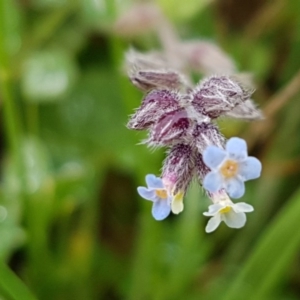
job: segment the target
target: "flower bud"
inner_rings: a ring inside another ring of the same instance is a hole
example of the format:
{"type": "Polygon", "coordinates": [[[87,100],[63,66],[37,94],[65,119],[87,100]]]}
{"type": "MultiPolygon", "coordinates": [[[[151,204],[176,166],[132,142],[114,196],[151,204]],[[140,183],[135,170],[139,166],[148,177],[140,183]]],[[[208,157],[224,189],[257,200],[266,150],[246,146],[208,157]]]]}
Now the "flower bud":
{"type": "Polygon", "coordinates": [[[168,62],[164,55],[156,52],[140,53],[132,49],[126,53],[126,67],[128,75],[132,83],[138,88],[143,91],[149,91],[153,89],[178,89],[186,84],[186,78],[181,74],[177,72],[169,67],[168,62]]]}
{"type": "Polygon", "coordinates": [[[251,99],[250,99],[243,102],[235,107],[230,111],[224,113],[224,116],[234,118],[246,120],[255,120],[264,119],[263,114],[261,110],[256,107],[256,106],[251,99]]]}
{"type": "Polygon", "coordinates": [[[176,89],[180,88],[181,85],[183,85],[183,80],[177,72],[171,70],[161,71],[154,71],[148,70],[150,71],[138,71],[131,75],[130,74],[130,79],[133,84],[140,89],[144,91],[148,91],[159,88],[163,88],[176,89]]]}
{"type": "Polygon", "coordinates": [[[196,171],[197,177],[201,185],[202,185],[203,180],[206,175],[207,174],[211,171],[210,170],[205,164],[203,160],[203,158],[201,154],[199,153],[198,152],[195,161],[196,171]]]}
{"type": "Polygon", "coordinates": [[[206,147],[210,145],[214,145],[220,148],[224,148],[225,143],[225,139],[223,135],[220,132],[217,126],[211,123],[202,123],[200,124],[196,124],[193,130],[192,137],[193,135],[193,142],[201,155],[206,148],[206,147]]]}
{"type": "Polygon", "coordinates": [[[122,36],[128,37],[136,36],[144,33],[155,28],[158,24],[158,20],[160,20],[162,16],[157,6],[149,3],[138,3],[134,5],[119,18],[116,23],[114,28],[116,33],[122,36]]]}
{"type": "Polygon", "coordinates": [[[155,146],[168,146],[181,141],[186,137],[187,133],[192,121],[188,117],[187,112],[183,109],[178,109],[180,110],[173,111],[163,115],[163,117],[152,127],[150,131],[148,140],[145,142],[155,146]]]}
{"type": "Polygon", "coordinates": [[[201,82],[200,82],[193,92],[193,96],[192,105],[196,111],[211,118],[216,118],[234,109],[236,106],[249,99],[251,94],[249,91],[245,91],[239,83],[227,76],[213,76],[201,82]]]}
{"type": "Polygon", "coordinates": [[[231,74],[235,73],[235,66],[233,62],[226,53],[223,52],[219,47],[214,44],[209,42],[199,41],[182,42],[177,52],[180,52],[181,56],[186,62],[187,66],[191,69],[195,71],[201,72],[208,75],[217,74],[231,74]]]}
{"type": "Polygon", "coordinates": [[[165,186],[175,195],[180,191],[184,194],[194,174],[195,160],[196,154],[194,150],[191,146],[184,144],[178,144],[173,146],[167,155],[163,165],[162,178],[165,186]]]}
{"type": "Polygon", "coordinates": [[[128,121],[127,127],[130,129],[140,130],[147,129],[153,124],[157,122],[161,117],[171,112],[178,110],[180,107],[178,103],[179,99],[178,93],[167,90],[154,90],[145,96],[140,107],[136,111],[130,118],[129,123],[128,121]]]}

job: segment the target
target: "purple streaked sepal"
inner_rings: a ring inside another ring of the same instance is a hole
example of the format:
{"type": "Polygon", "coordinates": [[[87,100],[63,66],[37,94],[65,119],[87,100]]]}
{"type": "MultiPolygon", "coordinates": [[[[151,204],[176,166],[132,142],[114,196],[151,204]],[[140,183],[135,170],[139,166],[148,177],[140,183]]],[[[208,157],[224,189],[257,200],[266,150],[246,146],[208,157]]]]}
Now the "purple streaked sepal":
{"type": "Polygon", "coordinates": [[[127,125],[128,128],[138,130],[148,129],[151,125],[155,124],[159,119],[167,114],[180,108],[179,101],[179,94],[175,92],[167,90],[154,90],[146,95],[141,105],[131,117],[127,125]]]}
{"type": "Polygon", "coordinates": [[[138,88],[143,91],[149,91],[155,89],[179,89],[187,84],[187,78],[182,74],[178,72],[170,66],[168,60],[165,56],[158,52],[140,53],[132,49],[126,55],[126,67],[129,78],[134,85],[138,88]]]}
{"type": "Polygon", "coordinates": [[[148,140],[146,141],[149,145],[156,146],[169,146],[175,143],[181,142],[187,134],[187,132],[192,122],[188,117],[187,113],[184,109],[180,109],[176,111],[170,112],[163,117],[152,127],[150,131],[148,140]]]}
{"type": "Polygon", "coordinates": [[[178,50],[180,54],[181,59],[183,59],[185,64],[189,69],[209,75],[216,74],[232,74],[236,73],[235,65],[231,58],[216,45],[210,42],[206,41],[186,41],[181,43],[178,50]]]}
{"type": "Polygon", "coordinates": [[[223,114],[232,110],[238,105],[250,98],[251,94],[250,92],[245,90],[238,82],[228,76],[213,76],[199,83],[196,87],[193,92],[193,97],[192,104],[194,108],[197,112],[210,117],[211,119],[217,118],[223,114]]]}
{"type": "Polygon", "coordinates": [[[195,150],[190,145],[184,144],[177,144],[172,147],[168,153],[166,158],[163,164],[162,179],[166,187],[175,195],[179,192],[186,193],[187,188],[191,181],[194,174],[195,162],[196,154],[195,150]]]}
{"type": "Polygon", "coordinates": [[[256,120],[260,120],[264,118],[261,110],[257,108],[253,101],[249,99],[234,107],[231,111],[224,113],[224,116],[238,119],[249,120],[247,121],[256,120]]]}
{"type": "Polygon", "coordinates": [[[156,122],[162,117],[166,114],[170,113],[170,112],[178,110],[180,107],[178,103],[179,99],[179,94],[175,92],[172,92],[168,90],[154,90],[145,96],[144,100],[143,100],[141,105],[136,111],[130,118],[128,124],[127,122],[127,127],[130,129],[140,130],[147,129],[156,122]]]}
{"type": "Polygon", "coordinates": [[[225,139],[223,135],[221,133],[216,125],[212,123],[206,123],[202,122],[204,123],[194,125],[193,132],[192,131],[193,140],[192,140],[201,155],[206,148],[206,147],[210,145],[215,145],[218,147],[223,148],[225,144],[225,139]]]}
{"type": "Polygon", "coordinates": [[[195,169],[197,178],[201,185],[202,185],[203,180],[206,175],[210,172],[210,170],[205,164],[203,160],[203,156],[199,153],[197,153],[195,160],[195,169]]]}
{"type": "Polygon", "coordinates": [[[149,91],[155,89],[161,88],[165,88],[176,89],[182,86],[184,81],[182,77],[176,72],[171,70],[162,71],[150,70],[145,71],[136,71],[130,75],[130,79],[133,84],[140,89],[144,91],[149,91]]]}

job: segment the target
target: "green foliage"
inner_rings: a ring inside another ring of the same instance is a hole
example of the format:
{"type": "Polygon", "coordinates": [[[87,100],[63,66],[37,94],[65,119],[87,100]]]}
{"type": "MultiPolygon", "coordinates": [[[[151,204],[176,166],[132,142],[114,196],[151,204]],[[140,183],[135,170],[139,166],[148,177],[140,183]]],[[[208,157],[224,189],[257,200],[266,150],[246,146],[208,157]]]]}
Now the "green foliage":
{"type": "Polygon", "coordinates": [[[221,226],[214,234],[204,234],[206,219],[202,214],[206,210],[208,202],[197,183],[192,185],[185,200],[185,212],[159,223],[151,218],[149,202],[138,199],[135,186],[142,185],[147,173],[158,174],[164,157],[162,150],[152,151],[137,143],[145,137],[143,133],[128,131],[125,126],[128,116],[141,101],[142,94],[132,86],[123,71],[124,52],[132,45],[141,46],[148,51],[157,49],[158,39],[154,32],[135,37],[120,37],[114,28],[115,21],[136,2],[132,0],[102,0],[72,1],[42,0],[22,1],[2,0],[0,4],[0,37],[1,125],[0,230],[0,298],[9,300],[52,299],[76,300],[83,299],[153,299],[157,300],[196,299],[226,300],[245,299],[298,299],[300,239],[298,224],[300,210],[299,177],[300,131],[299,112],[299,75],[300,63],[298,57],[300,45],[299,1],[262,1],[254,13],[245,8],[251,1],[245,1],[245,6],[236,1],[227,6],[217,2],[188,0],[184,1],[159,0],[155,2],[180,31],[181,39],[197,39],[204,37],[217,43],[236,61],[239,71],[253,73],[258,85],[254,98],[267,111],[279,104],[279,108],[258,125],[222,120],[221,127],[226,136],[238,135],[246,138],[250,145],[250,154],[259,157],[263,163],[263,177],[248,184],[243,200],[254,205],[256,211],[249,215],[246,227],[238,231],[221,226]]]}
{"type": "Polygon", "coordinates": [[[68,54],[58,49],[57,50],[53,50],[36,53],[33,53],[24,63],[22,78],[21,77],[22,85],[22,91],[25,99],[30,102],[43,102],[58,101],[62,99],[72,87],[74,84],[74,80],[76,76],[76,67],[68,54]]]}
{"type": "Polygon", "coordinates": [[[171,0],[156,0],[156,1],[161,7],[164,12],[172,19],[179,21],[185,21],[190,19],[198,14],[212,1],[210,0],[189,0],[185,1],[171,0]]]}
{"type": "Polygon", "coordinates": [[[293,257],[297,254],[300,246],[300,236],[298,228],[298,224],[300,209],[300,192],[298,191],[285,206],[277,217],[272,222],[258,241],[253,252],[243,267],[237,275],[235,281],[230,285],[228,293],[225,293],[224,300],[239,299],[241,294],[244,299],[265,299],[271,295],[274,296],[275,292],[285,283],[287,273],[293,257]],[[284,245],[284,247],[280,247],[277,245],[284,245]]]}

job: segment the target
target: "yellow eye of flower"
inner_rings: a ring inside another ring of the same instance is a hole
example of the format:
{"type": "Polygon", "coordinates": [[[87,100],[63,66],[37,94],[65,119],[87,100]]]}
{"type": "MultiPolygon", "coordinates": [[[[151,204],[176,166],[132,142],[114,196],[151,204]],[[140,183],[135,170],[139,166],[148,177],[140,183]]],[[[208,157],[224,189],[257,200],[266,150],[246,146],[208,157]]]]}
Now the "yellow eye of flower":
{"type": "Polygon", "coordinates": [[[226,160],[223,164],[221,168],[220,169],[221,174],[226,178],[234,177],[237,174],[238,170],[238,163],[236,161],[230,160],[226,160]]]}
{"type": "Polygon", "coordinates": [[[155,191],[155,192],[158,197],[162,199],[166,199],[168,196],[167,191],[164,189],[158,189],[156,190],[155,191]]]}
{"type": "Polygon", "coordinates": [[[227,206],[223,208],[218,212],[222,213],[226,213],[230,211],[231,210],[231,206],[227,206]]]}

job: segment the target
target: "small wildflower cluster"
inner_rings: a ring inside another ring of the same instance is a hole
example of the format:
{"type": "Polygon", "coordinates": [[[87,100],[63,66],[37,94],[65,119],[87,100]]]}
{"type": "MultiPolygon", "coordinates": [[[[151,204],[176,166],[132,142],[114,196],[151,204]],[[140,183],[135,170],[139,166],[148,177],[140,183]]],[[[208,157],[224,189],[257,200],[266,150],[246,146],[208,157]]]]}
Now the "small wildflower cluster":
{"type": "MultiPolygon", "coordinates": [[[[166,158],[163,164],[161,178],[151,174],[146,176],[147,187],[138,187],[138,193],[142,197],[153,202],[152,215],[157,220],[164,220],[171,212],[178,214],[184,209],[183,198],[192,179],[196,177],[213,203],[204,215],[211,217],[206,228],[207,233],[215,230],[222,220],[231,228],[239,228],[245,225],[246,219],[245,212],[253,212],[253,207],[245,203],[234,203],[228,198],[240,198],[245,192],[244,182],[259,177],[261,170],[261,163],[256,158],[247,156],[247,146],[244,140],[237,138],[232,138],[226,141],[215,122],[221,116],[251,120],[261,118],[261,113],[255,106],[250,98],[251,92],[243,87],[234,77],[225,75],[213,76],[205,79],[193,88],[186,84],[184,77],[172,70],[147,70],[147,64],[143,61],[145,67],[131,70],[129,74],[132,82],[139,88],[147,92],[140,106],[131,117],[127,125],[129,129],[148,131],[148,136],[143,142],[152,147],[164,147],[168,149],[166,158]]],[[[138,60],[143,60],[140,56],[138,60]]]]}

